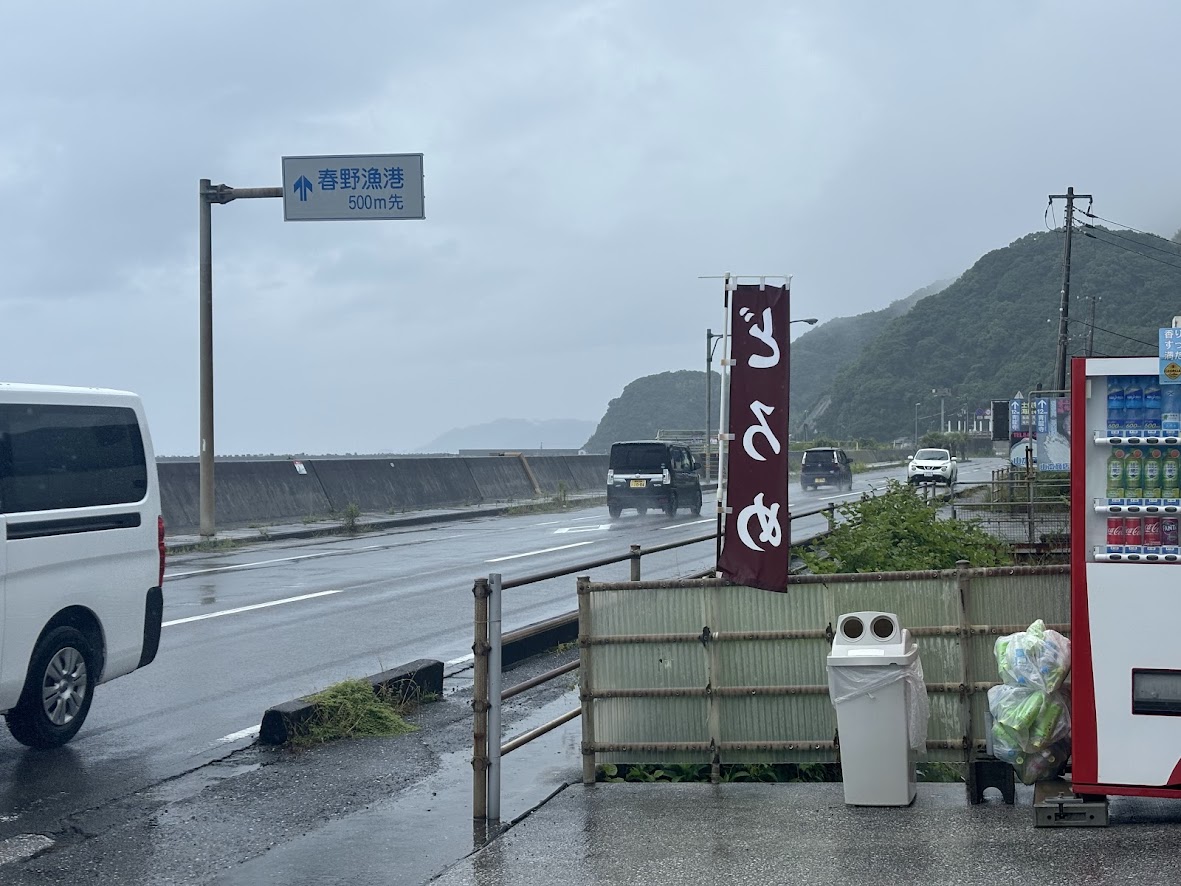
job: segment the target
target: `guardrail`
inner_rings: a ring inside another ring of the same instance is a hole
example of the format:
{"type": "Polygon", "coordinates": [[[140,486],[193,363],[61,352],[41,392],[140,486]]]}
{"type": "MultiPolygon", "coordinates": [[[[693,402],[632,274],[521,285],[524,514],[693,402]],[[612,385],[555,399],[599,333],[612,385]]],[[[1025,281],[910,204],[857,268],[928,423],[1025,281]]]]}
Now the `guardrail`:
{"type": "MultiPolygon", "coordinates": [[[[630,562],[629,582],[641,582],[641,557],[718,539],[717,530],[694,537],[645,548],[637,544],[630,545],[628,552],[506,581],[497,573],[475,579],[473,585],[475,604],[474,673],[472,706],[474,714],[473,745],[473,814],[477,820],[500,821],[500,760],[504,756],[580,715],[581,706],[501,744],[499,740],[501,731],[500,716],[502,702],[577,669],[579,661],[570,662],[507,689],[501,689],[504,648],[509,637],[516,644],[528,642],[532,633],[552,635],[555,630],[569,629],[571,640],[577,638],[578,610],[503,636],[501,620],[501,596],[503,591],[559,577],[583,574],[588,570],[625,562],[630,562]]],[[[793,544],[806,543],[824,535],[834,527],[836,519],[834,502],[789,515],[789,537],[791,521],[820,514],[826,516],[827,528],[806,539],[793,540],[793,544]]],[[[716,571],[712,568],[689,578],[707,577],[716,571]]]]}

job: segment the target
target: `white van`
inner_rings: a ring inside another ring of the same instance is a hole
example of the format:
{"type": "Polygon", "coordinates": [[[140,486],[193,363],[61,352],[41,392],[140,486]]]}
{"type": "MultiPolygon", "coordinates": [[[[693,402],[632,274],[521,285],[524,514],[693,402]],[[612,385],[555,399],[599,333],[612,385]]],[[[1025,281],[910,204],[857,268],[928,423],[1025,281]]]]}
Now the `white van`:
{"type": "Polygon", "coordinates": [[[8,728],[18,741],[35,748],[53,748],[68,742],[80,728],[90,708],[95,686],[149,664],[157,654],[162,624],[162,586],[164,570],[164,530],[155,460],[140,398],[131,393],[108,390],[0,383],[0,711],[5,712],[8,728]]]}

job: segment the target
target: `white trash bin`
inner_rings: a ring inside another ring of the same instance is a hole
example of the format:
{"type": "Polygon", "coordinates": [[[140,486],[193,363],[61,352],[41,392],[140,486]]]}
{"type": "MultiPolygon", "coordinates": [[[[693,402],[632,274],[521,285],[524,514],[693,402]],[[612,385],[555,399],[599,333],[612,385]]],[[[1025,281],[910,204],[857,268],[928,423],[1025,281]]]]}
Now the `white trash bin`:
{"type": "Polygon", "coordinates": [[[827,660],[830,696],[836,711],[845,800],[848,805],[885,806],[908,806],[916,796],[914,753],[925,751],[929,707],[918,649],[908,630],[900,628],[895,614],[879,612],[857,612],[840,615],[832,648],[827,660]]]}

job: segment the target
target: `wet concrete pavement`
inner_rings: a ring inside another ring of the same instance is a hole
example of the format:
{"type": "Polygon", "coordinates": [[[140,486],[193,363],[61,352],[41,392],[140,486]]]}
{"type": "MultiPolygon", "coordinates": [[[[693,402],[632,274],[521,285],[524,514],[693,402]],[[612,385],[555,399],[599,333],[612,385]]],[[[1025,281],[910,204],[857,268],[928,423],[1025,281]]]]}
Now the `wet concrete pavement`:
{"type": "Polygon", "coordinates": [[[963,784],[920,784],[916,802],[905,808],[846,807],[840,784],[622,784],[568,787],[480,851],[459,862],[433,882],[433,886],[550,886],[684,884],[730,886],[778,884],[861,886],[865,884],[989,884],[1086,883],[1177,884],[1175,862],[1181,804],[1149,800],[1113,799],[1110,828],[1034,829],[1031,788],[1020,787],[1015,807],[996,801],[969,807],[963,784]]]}

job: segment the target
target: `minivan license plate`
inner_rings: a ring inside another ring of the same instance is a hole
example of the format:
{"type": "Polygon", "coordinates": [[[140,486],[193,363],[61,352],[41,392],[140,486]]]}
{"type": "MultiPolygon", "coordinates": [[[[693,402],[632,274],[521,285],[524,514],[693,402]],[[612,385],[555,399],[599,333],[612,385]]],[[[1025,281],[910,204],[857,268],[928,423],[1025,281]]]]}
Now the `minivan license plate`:
{"type": "Polygon", "coordinates": [[[646,480],[640,479],[632,479],[630,482],[630,486],[633,488],[641,488],[645,487],[646,480]]]}

